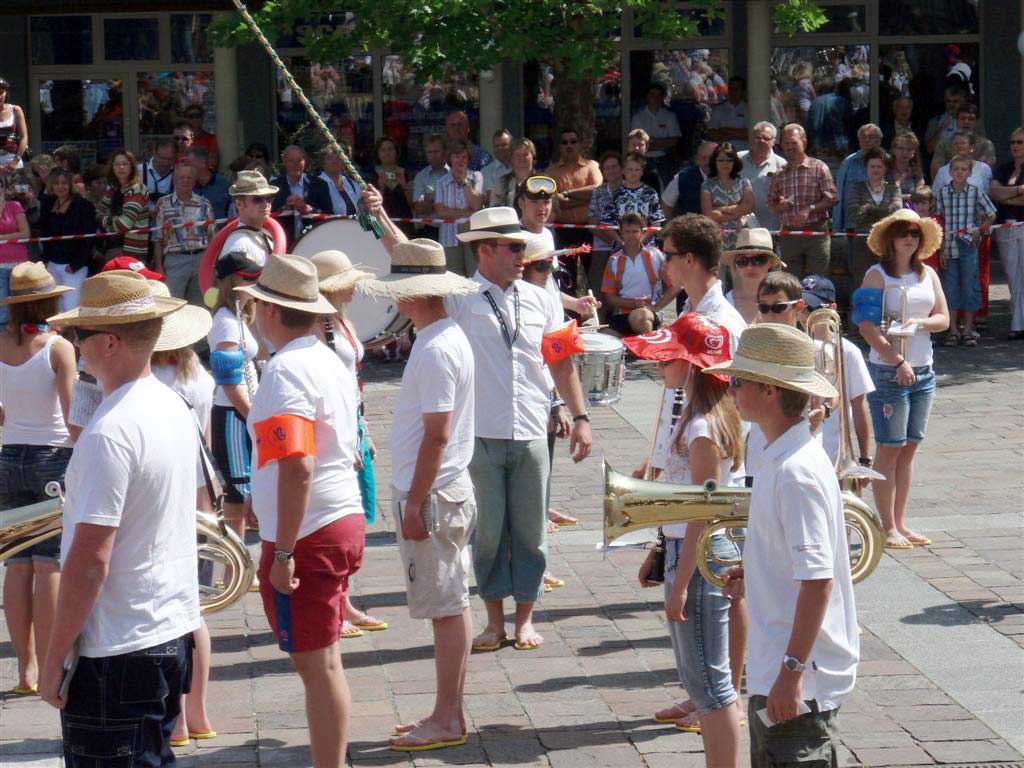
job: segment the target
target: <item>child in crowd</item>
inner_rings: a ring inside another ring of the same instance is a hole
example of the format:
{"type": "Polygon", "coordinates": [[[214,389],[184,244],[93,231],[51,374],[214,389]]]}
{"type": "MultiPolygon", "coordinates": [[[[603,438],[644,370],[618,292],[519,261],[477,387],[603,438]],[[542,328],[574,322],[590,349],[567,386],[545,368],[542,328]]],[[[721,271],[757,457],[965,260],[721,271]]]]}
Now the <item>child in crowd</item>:
{"type": "Polygon", "coordinates": [[[614,253],[607,262],[602,283],[602,291],[611,310],[608,333],[618,337],[646,333],[659,328],[663,320],[661,312],[678,294],[678,288],[669,287],[663,254],[652,245],[643,245],[645,219],[638,213],[626,213],[619,221],[619,234],[623,247],[614,253]]]}
{"type": "MultiPolygon", "coordinates": [[[[912,191],[909,197],[910,207],[922,218],[931,218],[938,222],[940,226],[944,226],[944,218],[935,211],[935,198],[932,188],[926,184],[912,191]]],[[[937,250],[923,262],[941,275],[941,251],[937,250]]]]}
{"type": "Polygon", "coordinates": [[[974,315],[982,306],[978,248],[981,237],[981,230],[968,231],[964,230],[990,224],[995,220],[996,208],[988,196],[980,189],[968,181],[975,161],[970,156],[956,155],[950,163],[951,183],[939,190],[937,197],[937,211],[944,219],[944,236],[941,257],[943,291],[946,296],[950,313],[961,309],[963,314],[962,337],[955,327],[951,328],[943,342],[944,346],[957,346],[962,339],[965,346],[976,347],[980,336],[974,329],[974,315]]]}

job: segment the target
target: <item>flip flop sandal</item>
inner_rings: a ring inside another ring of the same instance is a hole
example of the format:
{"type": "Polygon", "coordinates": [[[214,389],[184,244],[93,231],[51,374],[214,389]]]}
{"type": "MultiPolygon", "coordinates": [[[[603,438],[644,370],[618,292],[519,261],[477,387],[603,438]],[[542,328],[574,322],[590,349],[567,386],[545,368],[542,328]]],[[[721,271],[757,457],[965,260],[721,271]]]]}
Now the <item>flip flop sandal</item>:
{"type": "Polygon", "coordinates": [[[696,711],[695,708],[685,706],[685,705],[676,705],[672,708],[682,713],[676,717],[665,717],[659,718],[656,712],[652,719],[655,723],[664,724],[673,724],[682,719],[691,715],[696,711]]]}
{"type": "Polygon", "coordinates": [[[701,727],[695,713],[691,713],[690,715],[676,722],[675,729],[682,732],[693,733],[701,733],[701,727]],[[683,721],[690,720],[692,717],[692,722],[681,722],[683,721]]]}
{"type": "Polygon", "coordinates": [[[560,526],[567,527],[579,525],[579,520],[576,518],[568,515],[564,515],[560,513],[556,513],[560,519],[552,521],[553,522],[560,526]]]}
{"type": "Polygon", "coordinates": [[[548,576],[550,577],[545,577],[544,584],[546,592],[555,589],[560,588],[565,586],[565,581],[556,577],[548,576]]]}
{"type": "Polygon", "coordinates": [[[218,735],[217,731],[213,730],[207,731],[189,731],[189,736],[191,739],[202,740],[213,739],[218,735]]]}
{"type": "Polygon", "coordinates": [[[920,547],[929,546],[933,543],[931,539],[925,537],[921,539],[908,539],[913,547],[920,547]]]}
{"type": "Polygon", "coordinates": [[[19,696],[29,696],[38,694],[38,684],[30,686],[16,686],[10,689],[10,693],[19,696]]]}
{"type": "Polygon", "coordinates": [[[389,626],[387,622],[371,617],[367,617],[368,621],[364,622],[357,622],[353,623],[353,626],[359,629],[372,632],[386,630],[389,626]]]}
{"type": "Polygon", "coordinates": [[[914,545],[908,541],[906,544],[894,542],[887,540],[885,544],[885,549],[894,550],[909,550],[914,548],[914,545]]]}
{"type": "MultiPolygon", "coordinates": [[[[468,735],[464,734],[456,739],[441,739],[429,741],[420,741],[412,743],[400,744],[393,741],[390,742],[390,749],[396,751],[402,751],[413,752],[434,750],[442,748],[464,746],[467,742],[468,735]]],[[[414,737],[406,736],[402,739],[411,739],[414,737]]]]}
{"type": "Polygon", "coordinates": [[[508,636],[504,633],[494,644],[472,644],[472,651],[477,652],[491,652],[499,650],[508,640],[508,636]]]}
{"type": "Polygon", "coordinates": [[[351,639],[361,637],[364,633],[362,629],[357,628],[349,622],[344,622],[340,636],[341,639],[351,639]]]}
{"type": "Polygon", "coordinates": [[[171,739],[170,742],[171,747],[181,747],[188,746],[191,742],[191,738],[187,738],[183,739],[171,739]]]}
{"type": "Polygon", "coordinates": [[[560,527],[556,522],[548,521],[546,525],[546,533],[551,534],[556,533],[560,527]]]}
{"type": "MultiPolygon", "coordinates": [[[[393,729],[393,737],[399,737],[408,734],[418,728],[423,724],[419,721],[414,721],[408,726],[396,725],[393,729]]],[[[463,732],[463,736],[468,736],[468,732],[464,730],[463,732]]]]}
{"type": "Polygon", "coordinates": [[[948,333],[942,342],[942,346],[949,347],[955,347],[959,345],[960,341],[959,336],[954,333],[948,333]]]}
{"type": "Polygon", "coordinates": [[[513,645],[514,649],[518,651],[531,651],[539,649],[542,645],[542,643],[532,643],[517,641],[513,645]]]}
{"type": "Polygon", "coordinates": [[[963,345],[967,347],[978,347],[978,339],[971,336],[967,336],[963,341],[963,345]]]}

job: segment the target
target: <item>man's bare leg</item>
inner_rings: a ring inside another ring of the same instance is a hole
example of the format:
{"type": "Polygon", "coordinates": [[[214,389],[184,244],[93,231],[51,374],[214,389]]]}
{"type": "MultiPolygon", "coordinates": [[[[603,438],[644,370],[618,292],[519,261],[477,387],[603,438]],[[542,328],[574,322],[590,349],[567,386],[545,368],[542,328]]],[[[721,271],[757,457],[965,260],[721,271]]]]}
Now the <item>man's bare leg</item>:
{"type": "Polygon", "coordinates": [[[311,746],[312,759],[314,768],[342,768],[346,756],[348,720],[351,707],[350,691],[345,677],[340,653],[336,643],[328,647],[308,652],[296,652],[289,654],[305,686],[305,699],[311,746]]]}

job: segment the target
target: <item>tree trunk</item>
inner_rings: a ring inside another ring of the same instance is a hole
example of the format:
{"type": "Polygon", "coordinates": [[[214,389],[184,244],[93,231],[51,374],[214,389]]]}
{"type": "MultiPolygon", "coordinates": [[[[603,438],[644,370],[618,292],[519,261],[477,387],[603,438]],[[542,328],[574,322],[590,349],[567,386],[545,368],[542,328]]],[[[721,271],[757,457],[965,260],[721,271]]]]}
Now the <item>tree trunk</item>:
{"type": "Polygon", "coordinates": [[[555,125],[554,144],[554,151],[556,155],[560,132],[568,127],[577,131],[581,142],[581,149],[589,157],[593,157],[595,130],[594,98],[596,82],[595,78],[571,79],[565,75],[561,63],[556,61],[553,65],[554,80],[553,85],[555,125]]]}

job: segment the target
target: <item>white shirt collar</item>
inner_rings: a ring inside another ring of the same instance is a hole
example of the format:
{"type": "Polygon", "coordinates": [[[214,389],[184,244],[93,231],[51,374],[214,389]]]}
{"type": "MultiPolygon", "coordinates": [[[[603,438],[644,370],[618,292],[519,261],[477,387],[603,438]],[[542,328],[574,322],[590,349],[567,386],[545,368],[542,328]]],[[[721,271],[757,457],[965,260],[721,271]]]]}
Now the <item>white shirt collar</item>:
{"type": "Polygon", "coordinates": [[[784,456],[793,452],[812,439],[806,420],[802,419],[794,425],[765,448],[764,457],[766,461],[778,462],[784,456]]]}

